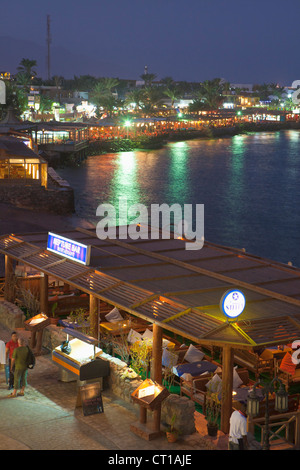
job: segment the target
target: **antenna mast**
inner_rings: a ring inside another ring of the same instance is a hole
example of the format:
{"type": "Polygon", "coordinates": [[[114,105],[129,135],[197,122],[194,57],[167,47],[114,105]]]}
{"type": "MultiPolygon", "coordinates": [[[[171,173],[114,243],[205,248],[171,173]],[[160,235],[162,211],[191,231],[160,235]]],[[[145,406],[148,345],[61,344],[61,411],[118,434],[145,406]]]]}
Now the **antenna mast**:
{"type": "Polygon", "coordinates": [[[50,15],[47,15],[47,72],[48,80],[52,79],[51,78],[50,67],[50,46],[51,42],[50,25],[50,15]]]}

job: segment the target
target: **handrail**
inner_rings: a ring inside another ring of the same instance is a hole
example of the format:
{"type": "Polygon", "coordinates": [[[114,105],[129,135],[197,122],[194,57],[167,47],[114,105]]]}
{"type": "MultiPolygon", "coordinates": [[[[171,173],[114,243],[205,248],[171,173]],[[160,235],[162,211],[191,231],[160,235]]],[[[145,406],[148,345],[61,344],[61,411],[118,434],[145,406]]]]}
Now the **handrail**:
{"type": "MultiPolygon", "coordinates": [[[[269,420],[269,428],[270,436],[269,440],[274,442],[275,439],[279,439],[293,446],[297,449],[300,449],[300,411],[290,411],[292,412],[282,413],[283,414],[270,415],[269,420]],[[295,429],[294,442],[290,442],[290,431],[289,427],[291,423],[295,423],[295,429]],[[285,437],[279,436],[279,433],[285,429],[285,437]],[[272,431],[270,428],[279,426],[278,430],[272,431]]],[[[248,430],[253,432],[255,424],[261,429],[261,443],[265,442],[264,441],[265,421],[264,417],[250,419],[248,416],[248,430]]]]}

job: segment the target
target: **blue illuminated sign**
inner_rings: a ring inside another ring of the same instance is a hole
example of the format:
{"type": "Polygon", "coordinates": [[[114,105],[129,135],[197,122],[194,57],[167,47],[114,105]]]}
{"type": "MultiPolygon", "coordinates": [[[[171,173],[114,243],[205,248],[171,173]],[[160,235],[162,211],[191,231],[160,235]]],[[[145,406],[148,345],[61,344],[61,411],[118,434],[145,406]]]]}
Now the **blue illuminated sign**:
{"type": "Polygon", "coordinates": [[[88,265],[90,261],[90,251],[91,247],[88,245],[84,245],[78,242],[61,236],[50,232],[48,234],[47,246],[47,250],[51,251],[64,257],[85,265],[88,265]]]}
{"type": "Polygon", "coordinates": [[[220,307],[222,311],[227,317],[232,318],[236,318],[242,313],[244,309],[246,304],[246,300],[244,295],[241,291],[236,289],[233,289],[226,292],[222,297],[220,303],[220,307]]]}

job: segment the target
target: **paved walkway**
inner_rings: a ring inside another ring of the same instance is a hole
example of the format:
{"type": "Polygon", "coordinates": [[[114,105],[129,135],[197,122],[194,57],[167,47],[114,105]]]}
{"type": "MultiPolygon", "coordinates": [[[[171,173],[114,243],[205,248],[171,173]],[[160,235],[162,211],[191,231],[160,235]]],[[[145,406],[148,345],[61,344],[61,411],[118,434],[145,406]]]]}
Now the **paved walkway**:
{"type": "MultiPolygon", "coordinates": [[[[92,450],[129,451],[133,450],[168,451],[184,451],[209,450],[202,437],[198,432],[188,436],[183,436],[175,443],[169,443],[164,435],[160,438],[152,441],[146,441],[130,431],[130,425],[139,420],[132,406],[113,396],[107,391],[103,391],[103,398],[104,412],[99,414],[84,416],[81,408],[76,408],[77,382],[60,382],[57,366],[51,361],[51,354],[36,357],[36,367],[28,373],[28,386],[25,391],[25,397],[8,398],[9,393],[5,379],[4,369],[0,371],[0,450],[92,450]]],[[[0,325],[0,340],[9,341],[11,332],[0,325]]],[[[26,338],[29,333],[24,330],[16,330],[26,338]]]]}

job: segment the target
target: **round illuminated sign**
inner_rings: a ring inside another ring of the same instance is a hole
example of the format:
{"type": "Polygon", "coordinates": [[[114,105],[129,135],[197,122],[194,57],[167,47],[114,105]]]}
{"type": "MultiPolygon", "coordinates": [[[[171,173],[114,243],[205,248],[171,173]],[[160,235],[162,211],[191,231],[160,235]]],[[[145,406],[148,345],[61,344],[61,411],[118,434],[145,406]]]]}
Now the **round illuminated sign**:
{"type": "Polygon", "coordinates": [[[243,311],[245,307],[246,301],[244,294],[240,291],[235,289],[236,290],[230,290],[226,292],[222,297],[220,303],[220,307],[223,312],[227,317],[231,318],[235,318],[239,316],[243,311]]]}

